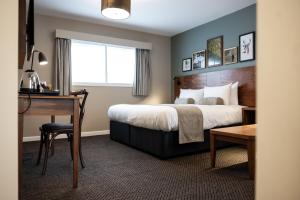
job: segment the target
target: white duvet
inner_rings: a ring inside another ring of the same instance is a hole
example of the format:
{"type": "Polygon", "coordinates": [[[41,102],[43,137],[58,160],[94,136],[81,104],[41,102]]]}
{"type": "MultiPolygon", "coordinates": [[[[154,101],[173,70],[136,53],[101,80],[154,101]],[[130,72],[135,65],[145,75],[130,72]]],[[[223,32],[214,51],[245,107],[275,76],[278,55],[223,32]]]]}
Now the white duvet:
{"type": "MultiPolygon", "coordinates": [[[[150,129],[166,131],[178,131],[178,120],[177,113],[176,109],[166,104],[154,105],[138,105],[120,104],[118,105],[114,105],[109,108],[108,113],[110,120],[116,121],[129,124],[137,127],[141,127],[150,129]]],[[[191,105],[197,107],[202,110],[203,118],[203,123],[204,130],[209,129],[216,127],[223,126],[240,123],[242,122],[242,106],[236,105],[191,105]]]]}

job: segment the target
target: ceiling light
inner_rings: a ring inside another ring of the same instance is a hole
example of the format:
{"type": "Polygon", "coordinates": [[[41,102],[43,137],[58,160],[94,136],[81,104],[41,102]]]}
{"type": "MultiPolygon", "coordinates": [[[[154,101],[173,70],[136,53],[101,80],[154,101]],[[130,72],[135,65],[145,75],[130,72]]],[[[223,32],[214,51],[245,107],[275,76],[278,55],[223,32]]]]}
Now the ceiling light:
{"type": "Polygon", "coordinates": [[[101,11],[104,16],[111,19],[125,19],[129,17],[130,15],[131,4],[131,0],[102,0],[101,11]]]}

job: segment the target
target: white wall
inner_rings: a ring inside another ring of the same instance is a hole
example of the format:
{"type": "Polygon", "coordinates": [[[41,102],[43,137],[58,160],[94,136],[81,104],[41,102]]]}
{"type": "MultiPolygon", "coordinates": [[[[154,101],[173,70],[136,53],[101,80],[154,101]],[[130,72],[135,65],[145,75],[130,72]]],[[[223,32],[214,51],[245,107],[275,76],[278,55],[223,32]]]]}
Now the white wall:
{"type": "Polygon", "coordinates": [[[258,117],[257,150],[257,168],[256,191],[256,199],[261,200],[300,200],[300,93],[300,0],[258,0],[257,6],[257,33],[258,55],[257,59],[258,117]]]}
{"type": "Polygon", "coordinates": [[[1,43],[0,54],[1,64],[0,66],[1,76],[0,80],[1,90],[0,106],[1,104],[0,125],[1,129],[0,136],[0,158],[1,162],[0,167],[0,200],[13,200],[18,198],[18,159],[17,121],[17,90],[18,46],[18,0],[2,0],[0,8],[0,25],[1,29],[0,34],[0,45],[1,43]]]}
{"type": "MultiPolygon", "coordinates": [[[[153,48],[151,52],[152,83],[150,95],[145,98],[132,96],[132,88],[116,87],[86,87],[90,94],[89,94],[86,106],[86,113],[83,125],[83,131],[97,131],[109,129],[109,120],[107,116],[107,111],[110,105],[124,103],[130,103],[134,104],[145,103],[168,103],[171,99],[171,84],[170,47],[170,38],[168,37],[156,35],[135,31],[110,27],[102,25],[59,18],[40,15],[35,15],[35,48],[44,52],[48,58],[49,62],[48,66],[39,66],[35,63],[35,68],[38,72],[41,79],[51,83],[53,78],[54,62],[55,29],[60,29],[99,35],[139,41],[152,43],[153,48]]],[[[24,136],[35,136],[39,134],[38,128],[42,123],[49,122],[50,117],[35,117],[29,116],[25,118],[24,136]]],[[[78,90],[78,87],[73,88],[78,90]]]]}

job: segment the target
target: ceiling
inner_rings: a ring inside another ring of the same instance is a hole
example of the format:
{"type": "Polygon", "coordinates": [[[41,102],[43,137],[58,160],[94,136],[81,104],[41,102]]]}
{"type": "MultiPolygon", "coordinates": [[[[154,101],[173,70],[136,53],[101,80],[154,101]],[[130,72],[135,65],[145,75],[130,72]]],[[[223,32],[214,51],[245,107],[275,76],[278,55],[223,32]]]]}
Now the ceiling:
{"type": "Polygon", "coordinates": [[[100,6],[101,8],[101,0],[35,0],[35,12],[39,14],[54,16],[101,24],[122,28],[146,32],[168,36],[172,36],[208,22],[239,10],[255,3],[257,0],[131,0],[131,16],[125,20],[110,20],[101,15],[100,6]]]}

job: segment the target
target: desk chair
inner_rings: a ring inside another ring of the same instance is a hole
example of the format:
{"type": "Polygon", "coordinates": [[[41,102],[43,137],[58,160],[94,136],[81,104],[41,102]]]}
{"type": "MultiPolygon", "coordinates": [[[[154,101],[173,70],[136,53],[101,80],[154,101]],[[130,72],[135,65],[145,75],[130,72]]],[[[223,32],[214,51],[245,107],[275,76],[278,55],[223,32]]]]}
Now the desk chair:
{"type": "MultiPolygon", "coordinates": [[[[69,142],[70,142],[70,147],[71,157],[73,160],[73,142],[72,144],[73,138],[73,119],[71,116],[71,123],[54,123],[56,122],[44,124],[40,127],[41,134],[40,139],[40,144],[37,162],[36,165],[40,165],[40,162],[44,144],[45,146],[45,151],[43,167],[42,171],[42,175],[45,175],[47,167],[47,164],[49,151],[51,148],[51,154],[54,155],[54,143],[55,137],[62,134],[66,134],[69,142]]],[[[85,163],[82,155],[81,142],[81,130],[83,119],[85,112],[85,105],[88,94],[88,92],[84,89],[82,90],[74,92],[71,92],[71,95],[77,96],[81,96],[83,97],[79,105],[80,106],[79,125],[79,152],[80,160],[82,168],[85,168],[85,163]]]]}

